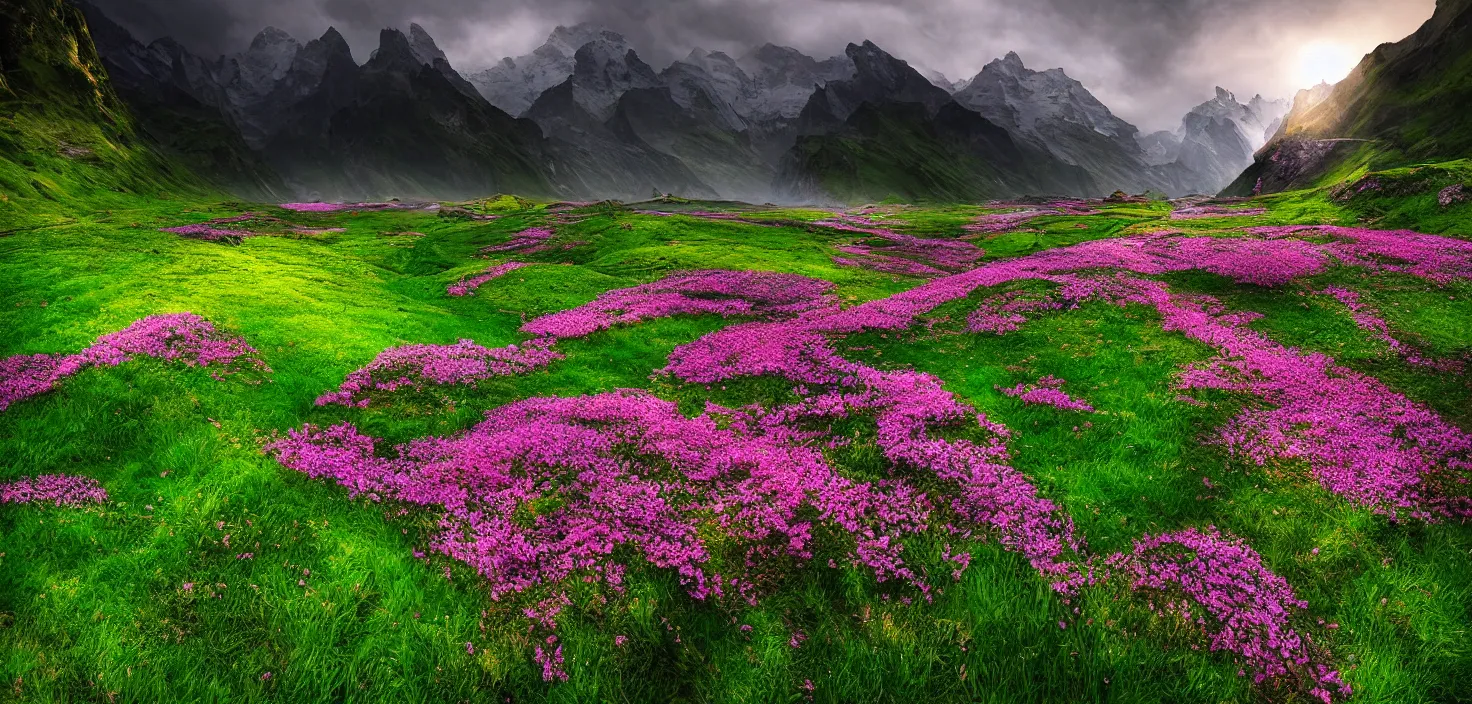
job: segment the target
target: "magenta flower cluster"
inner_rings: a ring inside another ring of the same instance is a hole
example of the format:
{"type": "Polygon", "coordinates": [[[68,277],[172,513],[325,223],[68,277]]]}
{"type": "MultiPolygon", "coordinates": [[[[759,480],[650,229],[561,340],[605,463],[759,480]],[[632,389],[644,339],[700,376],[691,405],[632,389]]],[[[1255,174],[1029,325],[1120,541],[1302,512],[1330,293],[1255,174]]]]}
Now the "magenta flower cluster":
{"type": "Polygon", "coordinates": [[[108,494],[96,480],[85,477],[66,475],[43,475],[32,478],[24,478],[0,484],[0,504],[12,503],[21,504],[49,504],[57,506],[73,506],[91,503],[105,503],[108,499],[108,494]]]}
{"type": "Polygon", "coordinates": [[[661,280],[635,287],[606,292],[587,305],[538,318],[523,325],[522,331],[534,335],[561,338],[581,337],[620,324],[628,324],[650,319],[692,314],[713,314],[725,316],[750,315],[774,316],[795,314],[832,304],[831,283],[791,274],[751,271],[707,270],[672,274],[661,280]]]}
{"type": "Polygon", "coordinates": [[[1265,401],[1267,408],[1247,408],[1220,431],[1219,440],[1232,451],[1262,466],[1272,459],[1304,461],[1324,488],[1356,503],[1388,514],[1432,520],[1440,516],[1472,516],[1465,498],[1446,492],[1472,472],[1472,436],[1441,419],[1434,411],[1399,394],[1377,380],[1337,365],[1327,356],[1284,348],[1262,335],[1242,327],[1245,318],[1226,314],[1210,299],[1189,300],[1171,296],[1159,284],[1151,284],[1147,293],[1164,318],[1165,327],[1216,347],[1222,354],[1210,363],[1187,369],[1180,380],[1184,388],[1215,388],[1247,392],[1265,401]]]}
{"type": "Polygon", "coordinates": [[[1094,408],[1090,404],[1073,398],[1061,389],[1065,382],[1061,379],[1049,375],[1041,378],[1034,384],[1019,384],[1015,387],[1000,389],[1003,394],[1021,400],[1024,404],[1035,405],[1048,405],[1064,410],[1087,412],[1093,412],[1094,408]]]}
{"type": "Polygon", "coordinates": [[[447,287],[447,294],[456,297],[462,297],[470,294],[486,282],[500,277],[511,271],[528,266],[526,263],[512,261],[491,267],[476,276],[461,280],[447,287]]]}
{"type": "Polygon", "coordinates": [[[0,359],[0,412],[16,401],[52,390],[59,381],[89,367],[116,366],[138,356],[151,357],[167,361],[178,361],[190,366],[220,366],[226,373],[245,366],[269,372],[269,368],[256,356],[256,351],[241,338],[220,332],[209,322],[191,313],[146,316],[125,329],[99,337],[96,343],[78,353],[67,355],[21,355],[0,359]]]}
{"type": "Polygon", "coordinates": [[[1314,645],[1309,635],[1292,628],[1293,617],[1307,608],[1307,604],[1296,596],[1286,580],[1271,572],[1263,563],[1260,555],[1237,539],[1226,538],[1211,527],[1205,531],[1191,529],[1137,539],[1132,552],[1112,556],[1107,562],[1134,590],[1150,596],[1150,606],[1161,615],[1204,634],[1212,651],[1225,651],[1239,657],[1257,684],[1271,678],[1291,677],[1307,689],[1310,696],[1328,704],[1337,696],[1348,697],[1352,692],[1337,673],[1321,664],[1326,654],[1314,645]]]}
{"type": "Polygon", "coordinates": [[[546,250],[548,247],[547,243],[555,234],[552,229],[543,227],[534,227],[520,231],[504,244],[485,247],[480,250],[485,253],[495,253],[515,251],[525,254],[546,250]]]}
{"type": "Polygon", "coordinates": [[[233,239],[255,236],[256,233],[246,230],[219,228],[207,223],[165,228],[161,228],[161,232],[181,235],[187,238],[214,241],[233,239]]]}
{"type": "Polygon", "coordinates": [[[421,389],[426,385],[469,385],[495,377],[520,375],[545,367],[564,356],[551,349],[553,341],[549,339],[536,339],[522,344],[496,348],[485,348],[468,339],[449,345],[407,345],[387,349],[366,366],[348,374],[338,390],[324,394],[315,401],[317,405],[339,404],[366,407],[370,401],[372,392],[391,392],[406,388],[421,389]]]}
{"type": "Polygon", "coordinates": [[[1028,206],[1010,212],[986,214],[977,217],[973,223],[963,227],[966,231],[975,234],[996,234],[1017,229],[1037,218],[1048,215],[1071,215],[1078,216],[1099,214],[1098,210],[1086,202],[1065,200],[1053,202],[1043,206],[1028,206]]]}
{"type": "MultiPolygon", "coordinates": [[[[377,457],[374,439],[359,434],[351,425],[294,430],[267,448],[283,465],[315,477],[333,478],[357,496],[433,507],[441,515],[429,548],[476,569],[494,600],[576,579],[622,592],[627,566],[616,557],[630,551],[654,567],[674,571],[691,597],[756,603],[761,586],[782,578],[793,563],[810,561],[820,524],[848,538],[851,560],[869,566],[880,581],[892,578],[918,584],[919,577],[903,563],[901,537],[926,530],[930,507],[924,495],[892,482],[855,484],[832,470],[819,449],[791,444],[782,432],[767,433],[770,421],[722,408],[688,419],[673,404],[635,390],[589,397],[529,399],[488,412],[486,420],[459,437],[421,439],[399,448],[394,459],[377,457]]],[[[567,679],[556,635],[550,635],[533,650],[545,680],[567,679]]],[[[554,597],[525,612],[529,620],[549,634],[566,599],[554,597]]]]}
{"type": "Polygon", "coordinates": [[[1364,267],[1376,271],[1387,271],[1406,274],[1443,284],[1457,279],[1466,280],[1472,277],[1472,241],[1405,231],[1392,231],[1330,226],[1277,226],[1248,228],[1246,232],[1269,239],[1276,239],[1294,236],[1327,236],[1331,241],[1318,246],[1323,252],[1348,265],[1364,267]]]}
{"type": "Polygon", "coordinates": [[[967,317],[967,330],[976,333],[988,332],[1000,335],[1018,330],[1028,319],[1025,314],[1048,310],[1058,310],[1063,308],[1063,304],[1050,294],[1041,294],[1022,291],[1013,291],[989,297],[983,301],[974,312],[967,317]]]}
{"type": "Polygon", "coordinates": [[[1267,212],[1267,208],[1250,208],[1232,207],[1210,204],[1201,204],[1176,209],[1171,212],[1170,219],[1175,220],[1188,220],[1208,218],[1231,217],[1245,217],[1262,215],[1267,212]]]}
{"type": "Polygon", "coordinates": [[[1373,307],[1363,302],[1359,293],[1345,288],[1330,286],[1318,293],[1332,297],[1348,308],[1356,325],[1387,345],[1391,351],[1401,357],[1409,364],[1428,367],[1449,373],[1459,373],[1465,370],[1465,365],[1457,360],[1432,359],[1425,356],[1414,346],[1404,343],[1392,335],[1388,324],[1373,307]]]}
{"type": "Polygon", "coordinates": [[[834,262],[842,266],[866,268],[879,272],[913,276],[939,276],[972,268],[985,252],[966,241],[958,240],[920,238],[874,227],[870,221],[853,216],[839,215],[837,219],[818,221],[811,224],[847,232],[866,234],[886,241],[887,245],[853,244],[839,246],[837,250],[848,256],[832,258],[834,262]]]}
{"type": "Polygon", "coordinates": [[[563,356],[553,349],[556,340],[581,337],[620,324],[684,314],[753,315],[774,316],[791,315],[832,303],[830,283],[790,274],[746,271],[707,270],[674,274],[655,282],[631,288],[609,291],[583,306],[537,318],[523,325],[522,331],[535,336],[530,342],[490,350],[466,339],[452,345],[411,345],[387,349],[367,366],[350,373],[337,391],[321,395],[316,403],[368,406],[372,392],[391,392],[404,388],[422,389],[426,385],[464,385],[499,376],[517,375],[546,367],[563,356]]]}

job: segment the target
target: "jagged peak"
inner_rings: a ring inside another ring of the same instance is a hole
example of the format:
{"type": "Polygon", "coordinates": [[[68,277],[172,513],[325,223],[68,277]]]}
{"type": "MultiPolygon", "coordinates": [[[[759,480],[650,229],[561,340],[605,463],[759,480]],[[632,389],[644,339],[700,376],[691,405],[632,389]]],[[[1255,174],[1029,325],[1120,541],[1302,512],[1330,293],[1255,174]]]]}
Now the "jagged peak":
{"type": "Polygon", "coordinates": [[[564,54],[571,54],[589,42],[602,41],[618,45],[626,45],[627,41],[623,35],[599,26],[585,22],[570,26],[558,25],[549,34],[543,46],[553,48],[564,54]]]}
{"type": "Polygon", "coordinates": [[[403,32],[396,28],[385,28],[380,31],[379,46],[371,53],[369,63],[381,67],[390,66],[407,67],[411,65],[422,64],[416,55],[408,38],[403,32]]]}
{"type": "Polygon", "coordinates": [[[423,27],[416,23],[411,23],[409,27],[409,36],[411,49],[420,62],[427,65],[433,65],[436,60],[447,60],[446,55],[439,48],[433,39],[423,27]]]}
{"type": "MultiPolygon", "coordinates": [[[[1003,75],[1021,78],[1036,73],[1027,68],[1023,60],[1017,52],[1010,51],[1004,56],[993,60],[985,65],[975,78],[987,75],[1003,75]]],[[[1062,69],[1057,69],[1060,74],[1062,69]]]]}
{"type": "Polygon", "coordinates": [[[712,52],[696,47],[684,58],[673,63],[678,64],[683,64],[700,68],[709,72],[712,67],[723,67],[729,70],[741,71],[738,62],[728,55],[720,51],[712,52]]]}
{"type": "Polygon", "coordinates": [[[845,54],[857,67],[866,66],[874,67],[877,62],[894,62],[905,63],[887,52],[870,40],[865,39],[862,44],[848,44],[845,50],[845,54]]]}
{"type": "Polygon", "coordinates": [[[792,47],[779,45],[769,42],[752,50],[747,56],[760,60],[767,61],[796,57],[811,58],[804,54],[800,51],[792,47]]]}
{"type": "Polygon", "coordinates": [[[1215,99],[1224,102],[1236,102],[1235,97],[1233,93],[1220,86],[1215,86],[1215,99]]]}
{"type": "Polygon", "coordinates": [[[745,71],[754,76],[761,74],[770,69],[780,72],[793,69],[823,72],[825,66],[831,66],[834,61],[843,64],[851,64],[852,60],[845,54],[829,58],[821,61],[793,47],[779,45],[769,42],[753,49],[737,59],[736,63],[745,71]]]}
{"type": "Polygon", "coordinates": [[[288,33],[273,26],[267,26],[256,35],[249,48],[257,51],[281,44],[298,44],[297,40],[288,33]]]}
{"type": "Polygon", "coordinates": [[[350,55],[350,48],[346,40],[340,32],[334,26],[330,26],[317,41],[331,48],[336,52],[350,55]]]}

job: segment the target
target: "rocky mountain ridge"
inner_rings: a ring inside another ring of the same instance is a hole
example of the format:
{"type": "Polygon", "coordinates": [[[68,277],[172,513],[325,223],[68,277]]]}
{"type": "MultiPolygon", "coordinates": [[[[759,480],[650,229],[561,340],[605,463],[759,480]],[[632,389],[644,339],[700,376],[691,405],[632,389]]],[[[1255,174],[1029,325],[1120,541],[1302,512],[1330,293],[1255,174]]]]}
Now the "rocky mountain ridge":
{"type": "MultiPolygon", "coordinates": [[[[750,200],[811,199],[823,194],[810,187],[831,169],[812,160],[823,139],[845,134],[873,147],[884,135],[871,132],[885,124],[917,140],[891,152],[895,165],[930,151],[958,161],[954,174],[987,172],[986,187],[947,188],[948,197],[1034,188],[1061,195],[1100,196],[1113,191],[1213,192],[1231,179],[1230,167],[1247,164],[1286,104],[1255,99],[1244,106],[1224,91],[1187,117],[1177,132],[1142,136],[1061,69],[1030,71],[1015,52],[990,63],[971,79],[957,82],[899,59],[869,41],[850,45],[843,55],[819,61],[793,48],[766,44],[739,57],[696,49],[658,72],[619,34],[587,24],[556,28],[534,52],[461,75],[426,30],[412,23],[406,32],[385,29],[368,61],[360,67],[335,29],[305,43],[269,26],[241,53],[206,61],[167,39],[144,46],[119,29],[98,45],[125,98],[166,114],[186,97],[279,172],[291,189],[305,196],[433,195],[434,187],[456,192],[514,182],[542,193],[597,197],[644,197],[654,192],[750,200]],[[391,105],[402,124],[359,114],[391,105]],[[409,133],[430,141],[417,152],[398,143],[409,133]],[[408,160],[405,170],[393,167],[395,153],[408,160]],[[446,155],[438,166],[425,161],[430,153],[446,155]],[[798,151],[798,141],[818,139],[798,151]]],[[[861,162],[877,151],[845,155],[861,162]]],[[[840,168],[866,171],[862,162],[840,168]]]]}

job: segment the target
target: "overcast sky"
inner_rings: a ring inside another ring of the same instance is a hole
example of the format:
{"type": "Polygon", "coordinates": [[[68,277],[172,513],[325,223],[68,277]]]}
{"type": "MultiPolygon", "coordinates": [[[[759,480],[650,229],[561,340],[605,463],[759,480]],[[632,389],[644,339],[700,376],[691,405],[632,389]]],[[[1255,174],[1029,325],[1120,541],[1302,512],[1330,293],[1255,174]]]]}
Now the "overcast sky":
{"type": "Polygon", "coordinates": [[[943,72],[953,79],[973,76],[987,61],[1016,50],[1031,69],[1062,67],[1119,115],[1146,130],[1174,128],[1188,108],[1210,98],[1218,84],[1246,99],[1255,93],[1288,98],[1319,76],[1333,80],[1377,44],[1406,37],[1431,15],[1436,0],[895,0],[887,3],[862,0],[378,0],[92,0],[145,41],[169,34],[205,57],[241,51],[261,28],[273,24],[305,42],[334,25],[348,40],[360,62],[374,49],[380,28],[423,24],[461,72],[485,67],[505,56],[528,54],[556,25],[590,21],[625,34],[644,59],[658,68],[698,47],[739,55],[751,47],[768,42],[793,46],[820,58],[841,52],[847,43],[870,39],[899,58],[943,72]]]}

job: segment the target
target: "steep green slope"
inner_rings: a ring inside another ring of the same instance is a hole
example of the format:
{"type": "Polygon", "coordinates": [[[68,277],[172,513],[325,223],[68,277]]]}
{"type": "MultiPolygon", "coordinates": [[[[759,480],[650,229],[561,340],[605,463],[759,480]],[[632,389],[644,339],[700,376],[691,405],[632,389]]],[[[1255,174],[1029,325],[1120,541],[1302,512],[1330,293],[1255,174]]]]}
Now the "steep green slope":
{"type": "Polygon", "coordinates": [[[1230,195],[1249,195],[1255,192],[1275,192],[1322,185],[1363,171],[1378,171],[1421,162],[1453,160],[1472,156],[1472,52],[1472,0],[1439,0],[1434,15],[1416,33],[1399,42],[1382,45],[1369,55],[1318,104],[1301,99],[1273,142],[1259,153],[1257,162],[1225,191],[1230,195]]]}
{"type": "Polygon", "coordinates": [[[69,212],[102,210],[136,204],[138,197],[167,199],[176,196],[201,196],[207,191],[181,167],[156,152],[140,138],[134,123],[110,85],[81,13],[61,0],[0,0],[0,232],[69,220],[69,212]]]}

